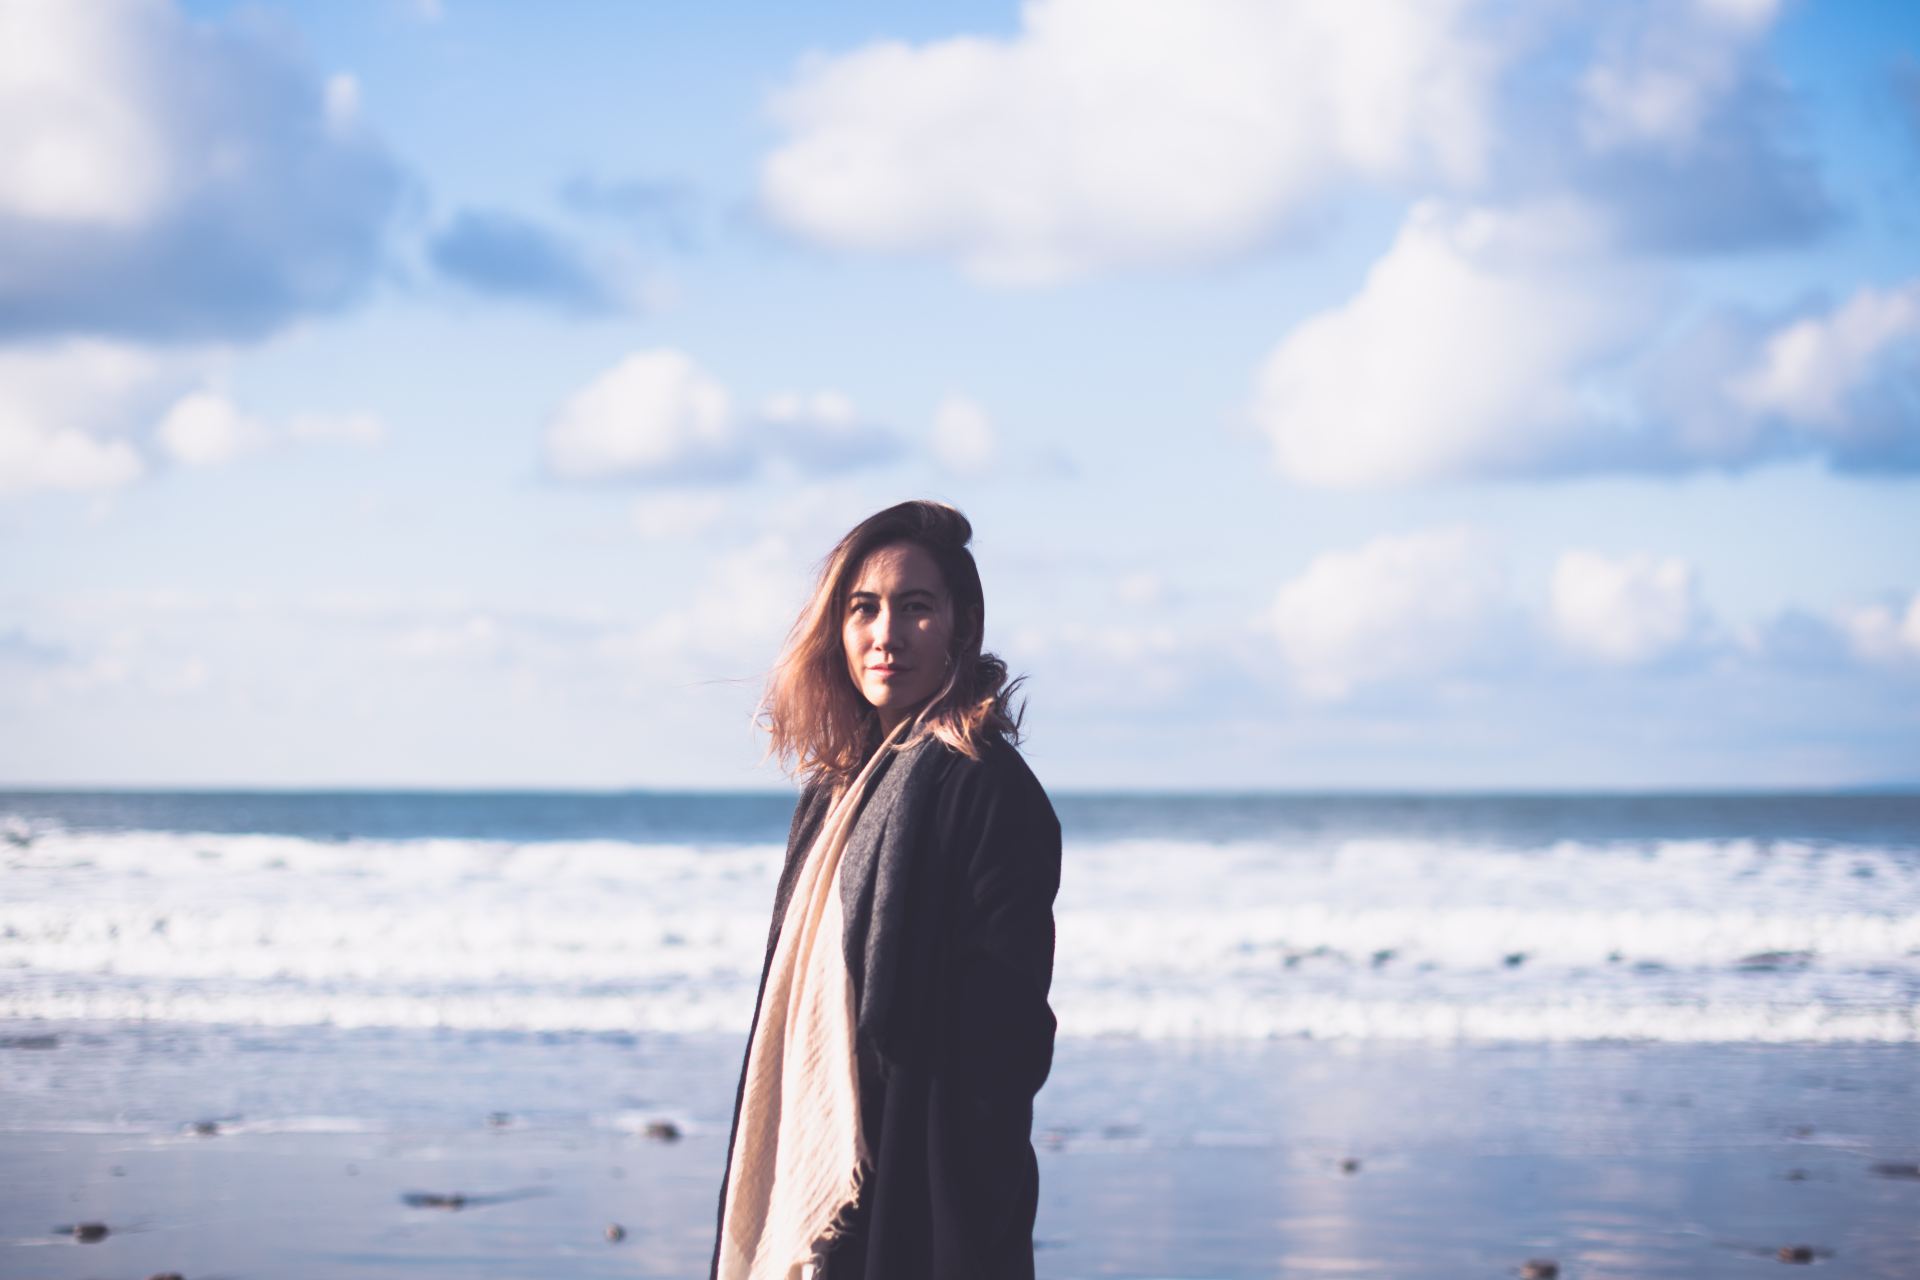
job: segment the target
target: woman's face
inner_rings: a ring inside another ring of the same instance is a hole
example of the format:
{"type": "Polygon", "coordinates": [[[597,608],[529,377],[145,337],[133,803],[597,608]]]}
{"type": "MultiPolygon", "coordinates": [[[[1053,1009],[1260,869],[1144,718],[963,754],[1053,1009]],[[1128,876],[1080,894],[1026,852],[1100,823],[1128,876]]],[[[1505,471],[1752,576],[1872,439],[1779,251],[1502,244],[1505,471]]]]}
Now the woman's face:
{"type": "Polygon", "coordinates": [[[871,551],[854,576],[844,609],[843,642],[850,677],[867,701],[877,709],[883,732],[889,732],[945,684],[950,664],[954,626],[952,603],[941,572],[930,554],[915,543],[898,543],[871,551]]]}

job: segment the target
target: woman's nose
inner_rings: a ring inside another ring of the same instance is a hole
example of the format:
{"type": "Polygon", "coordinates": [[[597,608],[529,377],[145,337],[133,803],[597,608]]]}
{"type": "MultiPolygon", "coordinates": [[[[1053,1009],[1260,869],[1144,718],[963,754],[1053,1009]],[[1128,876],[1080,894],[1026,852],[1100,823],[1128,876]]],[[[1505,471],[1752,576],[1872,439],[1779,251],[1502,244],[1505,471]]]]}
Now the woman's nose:
{"type": "Polygon", "coordinates": [[[903,618],[887,610],[882,612],[877,620],[875,632],[875,644],[882,649],[897,650],[902,646],[906,638],[908,629],[903,618]]]}

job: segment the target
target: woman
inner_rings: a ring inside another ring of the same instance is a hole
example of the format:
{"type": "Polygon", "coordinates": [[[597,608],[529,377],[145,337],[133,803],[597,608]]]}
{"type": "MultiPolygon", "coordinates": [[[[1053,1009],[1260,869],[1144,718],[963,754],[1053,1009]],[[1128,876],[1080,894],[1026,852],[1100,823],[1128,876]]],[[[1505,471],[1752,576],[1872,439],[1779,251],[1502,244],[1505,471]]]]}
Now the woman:
{"type": "Polygon", "coordinates": [[[1031,1278],[1038,1177],[1031,1140],[1032,1100],[1050,1070],[1055,1021],[1049,1005],[1061,831],[1046,794],[1015,749],[1019,726],[1004,662],[982,650],[984,601],[965,516],[947,505],[916,500],[883,510],[854,527],[834,548],[771,676],[761,710],[775,753],[806,779],[792,824],[734,1116],[713,1266],[714,1280],[1009,1280],[1031,1278]]]}

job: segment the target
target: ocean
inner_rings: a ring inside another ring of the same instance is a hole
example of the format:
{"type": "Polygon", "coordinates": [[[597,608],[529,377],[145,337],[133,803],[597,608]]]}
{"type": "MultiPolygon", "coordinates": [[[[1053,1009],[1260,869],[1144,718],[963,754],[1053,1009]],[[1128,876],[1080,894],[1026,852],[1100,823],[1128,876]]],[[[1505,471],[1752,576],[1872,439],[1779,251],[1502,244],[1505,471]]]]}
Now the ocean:
{"type": "MultiPolygon", "coordinates": [[[[1518,796],[1063,795],[1056,798],[1065,836],[1054,999],[1064,1035],[1211,1038],[1912,1042],[1920,1038],[1920,795],[1518,796]]],[[[773,794],[71,793],[0,793],[4,894],[0,898],[0,1019],[74,1019],[235,1026],[433,1027],[527,1031],[742,1031],[748,1022],[792,798],[773,794]]]]}
{"type": "MultiPolygon", "coordinates": [[[[1053,1075],[1036,1102],[1041,1276],[1211,1277],[1511,1274],[1531,1258],[1557,1258],[1563,1276],[1738,1277],[1792,1247],[1866,1277],[1908,1275],[1920,1197],[1920,796],[1905,794],[1555,795],[1060,795],[1065,842],[1053,1003],[1061,1024],[1053,1075]]],[[[0,804],[0,1274],[596,1276],[703,1276],[732,1099],[793,798],[783,793],[14,792],[0,804]],[[113,1230],[81,1248],[72,1225],[91,1219],[113,1230]]]]}

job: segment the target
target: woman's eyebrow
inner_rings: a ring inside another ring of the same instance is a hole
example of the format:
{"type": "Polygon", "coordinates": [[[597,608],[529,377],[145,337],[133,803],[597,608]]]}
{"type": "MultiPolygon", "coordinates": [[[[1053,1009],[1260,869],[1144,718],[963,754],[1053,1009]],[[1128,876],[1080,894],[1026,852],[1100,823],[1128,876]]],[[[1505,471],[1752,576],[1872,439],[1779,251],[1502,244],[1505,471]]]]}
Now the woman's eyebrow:
{"type": "MultiPolygon", "coordinates": [[[[896,593],[895,599],[902,599],[916,595],[925,596],[931,599],[936,597],[933,589],[921,587],[911,587],[896,593]]],[[[857,589],[849,593],[849,601],[863,598],[877,601],[880,597],[880,593],[867,589],[857,589]]]]}

